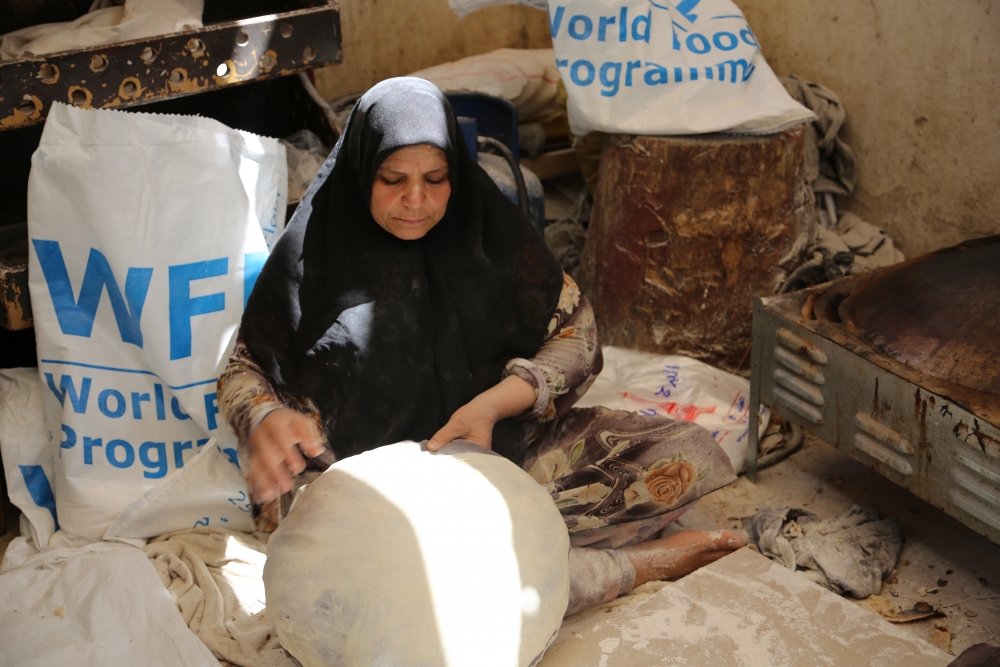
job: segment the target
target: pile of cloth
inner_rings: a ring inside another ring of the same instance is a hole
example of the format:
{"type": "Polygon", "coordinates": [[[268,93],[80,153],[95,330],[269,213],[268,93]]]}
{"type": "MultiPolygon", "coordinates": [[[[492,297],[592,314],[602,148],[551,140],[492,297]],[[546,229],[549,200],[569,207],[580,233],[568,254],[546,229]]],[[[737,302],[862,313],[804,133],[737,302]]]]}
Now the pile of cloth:
{"type": "Polygon", "coordinates": [[[779,79],[791,96],[816,114],[817,119],[805,127],[803,138],[807,177],[816,201],[815,214],[809,221],[807,227],[781,260],[775,278],[774,291],[786,292],[900,262],[906,258],[884,230],[848,212],[837,214],[834,196],[846,197],[854,193],[858,180],[857,160],[852,148],[839,136],[848,116],[838,96],[826,86],[793,75],[779,79]]]}
{"type": "Polygon", "coordinates": [[[897,561],[902,545],[902,535],[896,519],[882,519],[872,504],[854,506],[836,518],[824,520],[816,514],[802,508],[780,507],[764,507],[756,514],[743,519],[743,528],[748,534],[748,543],[753,543],[762,554],[792,570],[799,570],[812,581],[836,593],[862,599],[880,593],[883,579],[889,576],[897,561]]]}

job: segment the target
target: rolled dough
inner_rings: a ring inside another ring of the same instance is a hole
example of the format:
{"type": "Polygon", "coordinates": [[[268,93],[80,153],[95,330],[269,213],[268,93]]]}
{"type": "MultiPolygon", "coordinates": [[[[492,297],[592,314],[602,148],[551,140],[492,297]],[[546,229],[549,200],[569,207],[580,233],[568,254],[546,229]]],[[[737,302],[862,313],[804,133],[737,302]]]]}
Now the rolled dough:
{"type": "Polygon", "coordinates": [[[527,667],[541,654],[560,625],[568,602],[568,535],[560,514],[546,491],[512,462],[470,443],[452,443],[434,455],[413,441],[376,449],[335,463],[303,492],[270,540],[264,575],[268,611],[283,646],[305,667],[348,666],[464,667],[468,666],[527,667]]]}

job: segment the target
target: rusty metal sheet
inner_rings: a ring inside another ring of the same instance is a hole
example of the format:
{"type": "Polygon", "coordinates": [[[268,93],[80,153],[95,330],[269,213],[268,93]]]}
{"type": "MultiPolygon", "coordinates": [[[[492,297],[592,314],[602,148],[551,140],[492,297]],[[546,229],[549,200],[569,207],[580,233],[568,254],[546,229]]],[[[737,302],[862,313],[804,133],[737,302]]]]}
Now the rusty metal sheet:
{"type": "Polygon", "coordinates": [[[343,62],[338,5],[332,2],[320,6],[206,26],[201,29],[41,56],[27,57],[0,63],[0,130],[20,128],[43,122],[52,103],[57,101],[83,108],[125,108],[231,86],[257,80],[284,76],[308,69],[343,62]]]}
{"type": "Polygon", "coordinates": [[[23,330],[34,325],[28,287],[28,242],[26,224],[22,224],[0,228],[0,326],[12,331],[23,330]]]}
{"type": "Polygon", "coordinates": [[[888,273],[851,295],[856,323],[875,346],[902,363],[932,376],[979,391],[1000,395],[1000,368],[996,365],[1000,354],[1000,237],[994,237],[989,243],[965,244],[888,273]]]}
{"type": "MultiPolygon", "coordinates": [[[[939,250],[903,263],[857,275],[847,276],[831,283],[765,299],[762,312],[772,311],[813,333],[844,347],[860,357],[905,380],[951,400],[982,419],[1000,428],[1000,395],[984,387],[997,378],[996,362],[998,340],[995,310],[963,311],[961,307],[965,300],[956,300],[956,331],[967,323],[962,320],[978,321],[980,326],[970,326],[969,335],[984,335],[982,347],[969,347],[972,356],[980,359],[982,368],[972,367],[975,378],[952,374],[962,367],[961,359],[941,373],[906,362],[906,357],[898,358],[879,347],[859,324],[856,309],[858,298],[884,277],[939,256],[989,244],[1000,247],[1000,237],[985,239],[939,250]],[[980,320],[971,316],[979,311],[980,320]]],[[[970,283],[967,299],[989,301],[994,295],[975,287],[976,283],[970,283]]],[[[996,266],[987,266],[982,276],[995,275],[996,266]]],[[[885,298],[898,298],[899,292],[893,291],[885,298]]],[[[913,325],[920,327],[918,317],[913,325]]]]}

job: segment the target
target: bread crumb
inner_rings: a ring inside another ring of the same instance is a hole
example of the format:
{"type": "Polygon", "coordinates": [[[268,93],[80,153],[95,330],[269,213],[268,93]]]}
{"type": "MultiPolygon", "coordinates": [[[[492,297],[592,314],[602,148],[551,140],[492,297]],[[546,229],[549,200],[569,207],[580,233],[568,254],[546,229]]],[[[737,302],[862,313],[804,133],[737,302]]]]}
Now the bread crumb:
{"type": "Polygon", "coordinates": [[[65,606],[61,606],[54,610],[54,615],[58,617],[63,618],[65,617],[65,606]]]}

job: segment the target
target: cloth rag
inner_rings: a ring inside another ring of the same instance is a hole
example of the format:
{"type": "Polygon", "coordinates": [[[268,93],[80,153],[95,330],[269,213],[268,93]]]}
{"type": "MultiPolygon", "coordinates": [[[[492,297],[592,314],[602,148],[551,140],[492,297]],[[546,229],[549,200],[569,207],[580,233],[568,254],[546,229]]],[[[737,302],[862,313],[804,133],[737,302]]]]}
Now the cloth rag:
{"type": "Polygon", "coordinates": [[[856,187],[858,178],[856,157],[851,147],[838,136],[846,120],[846,111],[838,96],[828,88],[818,83],[807,81],[794,75],[779,78],[791,97],[812,111],[818,118],[807,125],[804,138],[807,176],[815,193],[829,193],[843,195],[850,195],[856,187]]]}
{"type": "Polygon", "coordinates": [[[801,569],[810,580],[838,594],[849,594],[859,599],[880,593],[883,578],[889,575],[896,563],[901,549],[902,535],[896,519],[881,520],[873,505],[854,506],[836,518],[826,520],[803,508],[765,507],[754,515],[743,519],[743,527],[749,534],[749,539],[762,554],[792,570],[801,569]]]}
{"type": "Polygon", "coordinates": [[[281,646],[265,608],[265,598],[262,577],[266,554],[266,533],[247,534],[214,527],[199,527],[165,535],[151,540],[143,549],[189,627],[219,659],[240,667],[291,667],[295,664],[281,646]]]}
{"type": "Polygon", "coordinates": [[[845,212],[840,217],[834,229],[819,228],[814,250],[824,249],[831,254],[846,252],[853,254],[853,263],[849,265],[848,272],[854,274],[901,262],[905,259],[904,254],[895,246],[893,241],[884,230],[861,219],[853,213],[845,212]]]}

